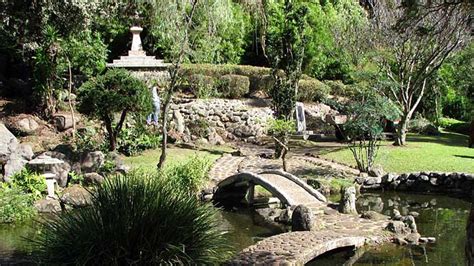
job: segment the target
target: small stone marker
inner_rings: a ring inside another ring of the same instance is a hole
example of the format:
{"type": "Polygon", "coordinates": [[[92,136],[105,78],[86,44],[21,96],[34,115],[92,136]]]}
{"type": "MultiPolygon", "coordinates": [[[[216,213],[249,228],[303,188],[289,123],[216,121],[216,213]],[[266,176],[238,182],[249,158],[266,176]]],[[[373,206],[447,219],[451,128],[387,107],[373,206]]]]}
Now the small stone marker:
{"type": "Polygon", "coordinates": [[[296,105],[297,131],[299,133],[304,133],[306,130],[306,123],[304,111],[304,104],[300,102],[297,102],[296,105]]]}
{"type": "Polygon", "coordinates": [[[310,209],[303,205],[298,205],[295,209],[292,214],[292,231],[310,231],[312,228],[313,217],[312,213],[310,209]]]}
{"type": "Polygon", "coordinates": [[[342,195],[339,207],[339,211],[342,213],[347,214],[357,214],[356,205],[356,191],[355,187],[351,186],[352,187],[347,187],[342,189],[342,195]]]}

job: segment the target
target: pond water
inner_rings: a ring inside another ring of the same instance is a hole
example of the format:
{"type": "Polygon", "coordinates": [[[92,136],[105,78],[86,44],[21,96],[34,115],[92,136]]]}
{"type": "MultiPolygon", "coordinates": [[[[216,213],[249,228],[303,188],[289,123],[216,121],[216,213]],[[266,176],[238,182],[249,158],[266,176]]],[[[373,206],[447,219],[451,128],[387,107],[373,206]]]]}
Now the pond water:
{"type": "MultiPolygon", "coordinates": [[[[358,210],[372,210],[389,215],[395,207],[401,211],[402,215],[406,215],[410,212],[414,211],[420,214],[417,220],[418,230],[422,236],[435,236],[438,243],[424,246],[402,247],[391,244],[386,244],[373,248],[360,249],[356,252],[345,250],[324,255],[309,263],[309,265],[342,265],[349,259],[353,260],[354,265],[464,265],[465,228],[470,208],[470,203],[459,199],[437,195],[419,195],[400,193],[387,193],[381,194],[365,194],[357,200],[358,210]]],[[[259,240],[282,232],[282,228],[276,228],[262,223],[262,219],[251,210],[239,210],[235,211],[221,211],[222,228],[228,230],[230,239],[236,252],[255,243],[259,240]]],[[[26,262],[28,258],[28,247],[23,237],[33,237],[36,230],[27,224],[16,226],[6,225],[0,226],[0,265],[16,262],[26,262]]]]}
{"type": "Polygon", "coordinates": [[[357,252],[347,251],[335,252],[322,256],[310,263],[314,265],[341,265],[350,258],[357,259],[353,265],[465,265],[464,254],[464,247],[466,239],[466,223],[469,215],[470,203],[466,201],[445,196],[398,193],[390,193],[386,192],[382,194],[365,194],[357,200],[357,210],[371,210],[390,215],[395,206],[404,215],[414,211],[420,213],[416,220],[419,233],[423,236],[434,236],[438,241],[434,244],[428,244],[424,246],[399,246],[392,244],[386,244],[373,248],[364,249],[357,252]]]}

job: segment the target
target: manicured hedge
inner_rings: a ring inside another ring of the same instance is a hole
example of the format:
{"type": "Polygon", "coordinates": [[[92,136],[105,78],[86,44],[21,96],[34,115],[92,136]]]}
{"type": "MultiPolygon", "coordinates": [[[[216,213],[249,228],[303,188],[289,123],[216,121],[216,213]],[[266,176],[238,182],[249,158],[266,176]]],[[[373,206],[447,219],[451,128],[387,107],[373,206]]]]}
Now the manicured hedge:
{"type": "Polygon", "coordinates": [[[229,74],[221,77],[219,84],[219,92],[224,98],[228,98],[235,99],[240,98],[249,93],[249,88],[250,82],[248,77],[240,75],[229,74]]]}
{"type": "MultiPolygon", "coordinates": [[[[202,64],[183,64],[181,70],[185,80],[185,86],[189,88],[191,92],[200,98],[210,97],[239,98],[251,93],[258,91],[268,92],[271,88],[274,82],[272,77],[270,68],[242,65],[224,65],[202,64]]],[[[303,75],[299,83],[299,92],[298,101],[320,101],[326,98],[331,91],[331,86],[309,76],[303,75]]],[[[336,84],[328,83],[335,87],[344,86],[344,84],[334,83],[336,84]]]]}

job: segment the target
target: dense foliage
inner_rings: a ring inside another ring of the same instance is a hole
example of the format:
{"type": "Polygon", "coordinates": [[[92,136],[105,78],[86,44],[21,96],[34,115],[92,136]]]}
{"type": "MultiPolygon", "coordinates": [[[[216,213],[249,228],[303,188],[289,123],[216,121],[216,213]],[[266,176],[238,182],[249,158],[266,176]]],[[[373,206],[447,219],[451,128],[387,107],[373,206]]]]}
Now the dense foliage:
{"type": "Polygon", "coordinates": [[[363,92],[358,96],[356,101],[350,103],[348,107],[348,121],[344,126],[344,131],[348,140],[348,144],[351,151],[357,164],[358,169],[363,172],[367,172],[371,170],[375,161],[379,147],[379,143],[383,136],[384,123],[388,120],[391,121],[395,120],[399,117],[400,112],[396,105],[388,99],[382,97],[376,94],[363,92]]]}
{"type": "Polygon", "coordinates": [[[32,218],[36,215],[36,211],[33,205],[34,201],[40,199],[45,194],[46,188],[45,178],[41,175],[26,169],[25,169],[11,177],[11,181],[8,183],[4,183],[0,184],[0,223],[17,223],[25,221],[32,218]]]}
{"type": "Polygon", "coordinates": [[[217,264],[229,256],[225,235],[219,230],[216,209],[211,206],[201,203],[197,198],[189,196],[187,191],[177,188],[173,182],[156,174],[134,172],[126,175],[108,178],[93,194],[92,206],[60,214],[57,218],[44,224],[39,235],[35,240],[39,260],[43,263],[78,264],[128,264],[132,263],[143,264],[217,264]]]}
{"type": "Polygon", "coordinates": [[[127,114],[132,113],[141,114],[145,115],[150,112],[152,107],[151,98],[151,93],[144,83],[138,79],[133,77],[126,70],[118,69],[108,70],[104,75],[97,76],[82,85],[79,91],[79,97],[80,101],[79,110],[84,113],[94,118],[100,119],[104,124],[108,133],[109,143],[109,149],[112,151],[116,149],[117,138],[121,131],[126,118],[127,114]],[[120,119],[115,123],[115,113],[120,112],[120,119]]]}

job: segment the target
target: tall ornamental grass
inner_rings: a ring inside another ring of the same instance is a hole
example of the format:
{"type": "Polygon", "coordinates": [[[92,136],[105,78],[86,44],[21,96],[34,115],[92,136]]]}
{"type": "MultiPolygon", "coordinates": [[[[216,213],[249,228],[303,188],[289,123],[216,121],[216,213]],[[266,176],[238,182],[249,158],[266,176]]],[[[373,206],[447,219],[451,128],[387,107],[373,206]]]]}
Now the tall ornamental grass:
{"type": "Polygon", "coordinates": [[[113,265],[136,264],[142,265],[157,264],[217,264],[228,258],[230,252],[225,233],[219,230],[216,209],[211,206],[202,203],[183,189],[177,189],[174,183],[168,178],[163,178],[162,174],[136,171],[123,176],[110,177],[94,192],[92,206],[59,214],[55,220],[44,223],[38,239],[34,241],[40,263],[50,264],[113,265]]]}

